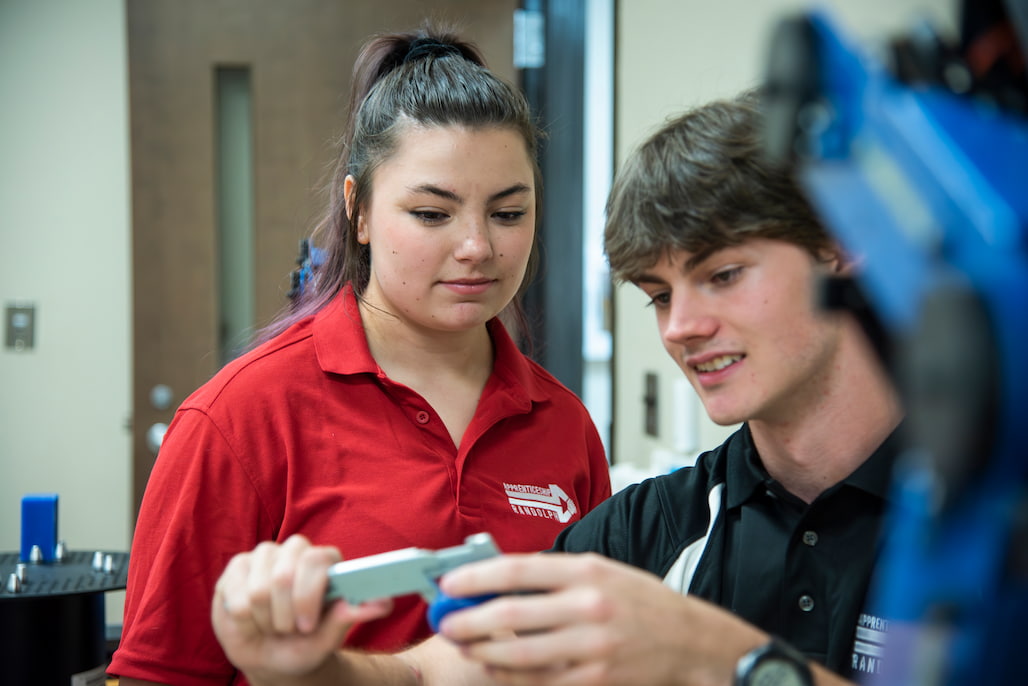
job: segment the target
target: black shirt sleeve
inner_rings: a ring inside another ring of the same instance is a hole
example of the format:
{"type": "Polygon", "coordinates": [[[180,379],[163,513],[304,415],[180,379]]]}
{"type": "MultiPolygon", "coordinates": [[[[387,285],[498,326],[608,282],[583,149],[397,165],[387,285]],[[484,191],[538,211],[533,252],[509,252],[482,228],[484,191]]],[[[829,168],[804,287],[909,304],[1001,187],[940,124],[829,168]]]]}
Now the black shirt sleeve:
{"type": "Polygon", "coordinates": [[[551,552],[594,552],[646,570],[663,577],[684,546],[704,533],[707,519],[704,477],[701,470],[689,467],[632,485],[617,493],[580,520],[563,530],[555,540],[551,552]]]}

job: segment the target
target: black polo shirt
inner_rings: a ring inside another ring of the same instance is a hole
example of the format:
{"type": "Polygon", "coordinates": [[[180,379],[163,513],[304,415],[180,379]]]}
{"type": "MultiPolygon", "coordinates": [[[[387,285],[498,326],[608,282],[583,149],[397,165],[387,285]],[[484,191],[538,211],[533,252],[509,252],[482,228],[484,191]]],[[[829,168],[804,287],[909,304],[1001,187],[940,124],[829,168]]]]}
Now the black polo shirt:
{"type": "Polygon", "coordinates": [[[840,674],[849,674],[855,662],[854,635],[865,603],[871,572],[879,550],[879,536],[897,443],[891,438],[852,474],[808,505],[791,494],[769,476],[759,459],[748,428],[744,425],[718,448],[700,456],[695,465],[625,488],[559,535],[553,550],[572,552],[597,552],[653,572],[672,588],[708,599],[799,648],[804,654],[840,674]]]}

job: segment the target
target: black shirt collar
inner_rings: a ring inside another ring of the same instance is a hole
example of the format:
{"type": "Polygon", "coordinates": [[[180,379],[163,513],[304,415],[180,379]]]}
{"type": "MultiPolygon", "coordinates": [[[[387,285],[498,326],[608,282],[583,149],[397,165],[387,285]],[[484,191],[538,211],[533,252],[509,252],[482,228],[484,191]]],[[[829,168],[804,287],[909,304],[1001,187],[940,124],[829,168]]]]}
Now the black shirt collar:
{"type": "MultiPolygon", "coordinates": [[[[778,486],[768,473],[760,459],[753,441],[748,424],[743,424],[740,430],[732,436],[728,447],[726,495],[726,504],[728,508],[738,507],[756,494],[765,492],[769,487],[778,486]]],[[[895,459],[900,449],[899,427],[873,452],[869,458],[839,484],[832,487],[825,494],[833,492],[845,485],[859,489],[884,500],[888,498],[895,459]]]]}

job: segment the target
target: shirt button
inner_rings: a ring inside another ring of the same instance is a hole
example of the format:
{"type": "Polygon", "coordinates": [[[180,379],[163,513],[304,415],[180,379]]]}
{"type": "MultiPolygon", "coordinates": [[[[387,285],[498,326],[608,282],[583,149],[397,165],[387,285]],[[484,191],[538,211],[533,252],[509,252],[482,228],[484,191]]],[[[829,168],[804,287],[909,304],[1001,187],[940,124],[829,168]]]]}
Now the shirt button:
{"type": "Polygon", "coordinates": [[[415,416],[417,422],[421,424],[427,424],[430,420],[430,414],[426,411],[422,410],[417,412],[415,416]]]}
{"type": "Polygon", "coordinates": [[[808,546],[813,547],[817,545],[819,539],[817,533],[813,531],[805,531],[802,537],[803,543],[808,546]]]}
{"type": "Polygon", "coordinates": [[[798,604],[799,608],[804,612],[809,612],[813,610],[815,605],[814,600],[811,596],[807,595],[802,595],[799,599],[798,604]]]}

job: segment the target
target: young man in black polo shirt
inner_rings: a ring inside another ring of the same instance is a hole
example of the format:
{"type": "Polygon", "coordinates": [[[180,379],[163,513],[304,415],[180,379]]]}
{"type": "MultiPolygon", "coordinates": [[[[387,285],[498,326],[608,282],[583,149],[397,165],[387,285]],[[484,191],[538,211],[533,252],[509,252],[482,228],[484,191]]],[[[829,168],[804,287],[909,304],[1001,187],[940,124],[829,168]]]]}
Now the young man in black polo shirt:
{"type": "Polygon", "coordinates": [[[348,625],[387,613],[388,603],[336,608],[320,616],[325,569],[339,554],[299,540],[235,560],[222,578],[214,605],[214,623],[229,657],[257,683],[576,684],[838,684],[879,670],[878,624],[855,640],[871,576],[894,450],[889,439],[903,416],[897,396],[854,317],[822,311],[816,304],[817,279],[852,269],[787,174],[764,163],[756,98],[750,95],[701,107],[666,125],[632,155],[617,177],[608,206],[606,249],[615,277],[634,283],[650,297],[665,348],[689,379],[714,422],[744,425],[721,446],[701,456],[695,466],[627,488],[559,536],[553,550],[575,555],[509,556],[461,567],[440,582],[449,595],[542,591],[502,597],[443,619],[441,635],[394,657],[332,651],[348,625]]]}

